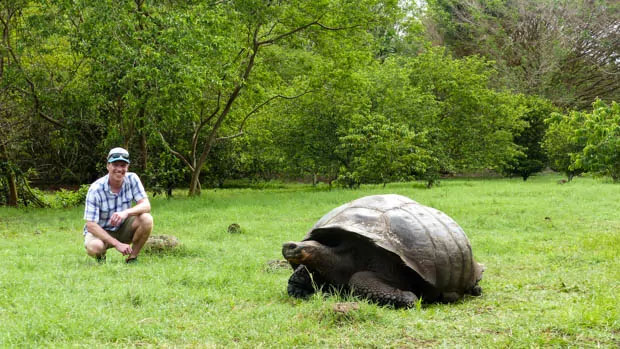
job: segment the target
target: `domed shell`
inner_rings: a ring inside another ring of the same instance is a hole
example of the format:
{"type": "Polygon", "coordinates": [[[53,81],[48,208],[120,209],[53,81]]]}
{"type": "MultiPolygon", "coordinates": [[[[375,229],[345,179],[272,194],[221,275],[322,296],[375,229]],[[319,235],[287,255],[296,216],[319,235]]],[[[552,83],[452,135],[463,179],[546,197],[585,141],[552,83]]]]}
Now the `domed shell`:
{"type": "Polygon", "coordinates": [[[323,233],[336,229],[361,235],[371,240],[378,246],[394,253],[400,257],[406,265],[413,269],[425,280],[440,291],[464,293],[475,285],[479,276],[479,265],[474,261],[470,243],[462,228],[451,218],[439,210],[422,205],[404,196],[391,194],[362,197],[334,209],[321,218],[307,234],[304,240],[315,240],[323,233]]]}

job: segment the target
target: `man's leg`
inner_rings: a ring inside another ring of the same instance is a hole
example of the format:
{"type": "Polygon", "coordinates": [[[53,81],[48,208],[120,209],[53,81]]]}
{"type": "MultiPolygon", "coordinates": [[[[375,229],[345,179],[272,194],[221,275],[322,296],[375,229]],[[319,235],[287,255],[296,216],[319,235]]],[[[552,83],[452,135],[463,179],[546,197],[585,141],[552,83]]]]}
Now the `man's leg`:
{"type": "Polygon", "coordinates": [[[98,260],[102,260],[105,256],[107,248],[106,244],[101,240],[97,238],[91,233],[87,233],[84,237],[85,240],[84,243],[85,248],[88,255],[98,260]]]}
{"type": "Polygon", "coordinates": [[[132,223],[132,227],[131,227],[134,232],[132,242],[132,253],[128,256],[127,260],[135,259],[146,242],[152,231],[153,227],[153,219],[150,213],[143,213],[135,217],[132,223]]]}

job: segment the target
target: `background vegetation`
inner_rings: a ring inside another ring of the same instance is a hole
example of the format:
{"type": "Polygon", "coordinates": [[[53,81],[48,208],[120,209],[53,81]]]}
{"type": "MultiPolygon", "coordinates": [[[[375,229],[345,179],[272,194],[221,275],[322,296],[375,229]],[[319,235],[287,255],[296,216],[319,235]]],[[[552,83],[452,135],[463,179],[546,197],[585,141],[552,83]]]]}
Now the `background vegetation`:
{"type": "Polygon", "coordinates": [[[618,52],[619,3],[612,1],[536,1],[430,0],[425,2],[388,0],[338,1],[168,1],[2,0],[0,8],[0,205],[43,205],[30,185],[64,187],[89,183],[102,174],[105,152],[116,145],[128,148],[133,156],[132,170],[139,173],[150,190],[171,194],[173,187],[188,187],[190,195],[199,194],[202,187],[221,187],[231,180],[302,179],[354,187],[364,184],[422,179],[430,186],[447,174],[489,171],[525,179],[548,166],[572,176],[585,172],[619,179],[618,52]]]}
{"type": "Polygon", "coordinates": [[[620,343],[620,256],[617,249],[620,244],[620,186],[604,181],[580,177],[567,184],[558,184],[559,176],[534,176],[525,183],[520,179],[443,179],[441,186],[428,191],[421,182],[363,186],[353,190],[293,185],[276,188],[209,190],[206,196],[185,198],[185,191],[168,200],[158,197],[152,199],[156,234],[175,234],[185,246],[175,254],[143,254],[136,266],[127,266],[119,253],[109,251],[106,265],[99,265],[84,253],[81,234],[82,208],[46,209],[0,207],[0,261],[0,303],[0,347],[92,346],[97,347],[171,346],[212,347],[439,347],[617,347],[620,343]],[[463,227],[471,241],[475,258],[487,267],[482,281],[483,295],[451,304],[422,305],[420,309],[396,310],[345,297],[315,297],[305,302],[286,295],[286,281],[293,271],[268,262],[281,259],[281,243],[299,239],[325,212],[359,196],[389,192],[402,194],[446,212],[463,227]],[[345,314],[333,311],[335,303],[354,301],[360,308],[345,314]],[[226,231],[229,224],[238,222],[243,233],[231,234],[226,231]]]}

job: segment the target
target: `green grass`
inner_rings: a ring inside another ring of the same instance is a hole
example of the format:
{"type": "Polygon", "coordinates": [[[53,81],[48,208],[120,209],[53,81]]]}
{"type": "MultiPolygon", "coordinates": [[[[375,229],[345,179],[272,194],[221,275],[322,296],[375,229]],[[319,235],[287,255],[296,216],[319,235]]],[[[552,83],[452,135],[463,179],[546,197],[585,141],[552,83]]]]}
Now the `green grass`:
{"type": "Polygon", "coordinates": [[[536,176],[525,182],[518,179],[455,179],[442,181],[440,186],[429,190],[417,183],[365,186],[358,190],[325,190],[296,185],[263,190],[237,189],[204,191],[201,198],[152,199],[155,233],[176,235],[185,247],[171,255],[142,255],[138,265],[126,266],[120,253],[109,251],[107,264],[99,266],[84,253],[82,242],[82,209],[0,209],[0,347],[134,346],[177,347],[471,347],[618,347],[620,343],[620,185],[587,178],[576,178],[572,183],[558,184],[559,176],[536,176]],[[470,238],[476,259],[487,267],[482,282],[483,297],[469,297],[458,303],[423,305],[420,309],[396,310],[361,302],[359,310],[344,314],[333,312],[333,303],[353,300],[344,297],[316,296],[307,301],[292,299],[286,295],[286,283],[291,270],[270,268],[267,261],[281,259],[281,242],[300,239],[316,220],[333,208],[362,195],[395,192],[446,212],[462,226],[470,238]],[[244,231],[240,234],[227,234],[226,227],[237,222],[244,231]]]}

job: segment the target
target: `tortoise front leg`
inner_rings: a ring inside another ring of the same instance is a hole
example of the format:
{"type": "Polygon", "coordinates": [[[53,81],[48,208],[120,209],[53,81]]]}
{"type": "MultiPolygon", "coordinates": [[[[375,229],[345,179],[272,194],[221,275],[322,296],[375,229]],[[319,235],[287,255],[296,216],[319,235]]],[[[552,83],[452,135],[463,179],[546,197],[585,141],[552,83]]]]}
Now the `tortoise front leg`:
{"type": "Polygon", "coordinates": [[[288,281],[287,291],[290,296],[298,298],[306,298],[315,293],[315,288],[313,284],[313,280],[307,267],[303,265],[299,265],[291,276],[288,281]]]}
{"type": "Polygon", "coordinates": [[[354,294],[368,299],[381,305],[391,304],[395,307],[413,307],[418,300],[418,298],[413,292],[400,290],[384,282],[376,273],[368,271],[363,271],[353,274],[349,281],[349,285],[353,291],[354,294]]]}

